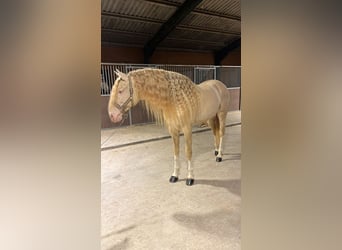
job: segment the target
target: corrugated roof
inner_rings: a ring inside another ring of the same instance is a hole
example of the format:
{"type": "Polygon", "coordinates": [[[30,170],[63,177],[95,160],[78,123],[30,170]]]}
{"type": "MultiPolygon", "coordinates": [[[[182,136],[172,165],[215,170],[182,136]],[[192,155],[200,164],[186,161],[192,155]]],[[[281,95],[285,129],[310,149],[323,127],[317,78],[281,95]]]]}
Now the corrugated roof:
{"type": "Polygon", "coordinates": [[[112,13],[116,13],[125,15],[129,16],[140,17],[144,17],[151,18],[156,20],[165,21],[173,14],[177,7],[173,6],[159,5],[149,1],[139,0],[102,0],[102,11],[112,13]]]}
{"type": "MultiPolygon", "coordinates": [[[[231,42],[240,38],[241,28],[240,0],[202,0],[195,8],[191,9],[189,13],[166,35],[158,37],[157,47],[173,49],[185,49],[211,51],[217,51],[223,48],[231,42]]],[[[177,11],[183,7],[185,0],[101,0],[102,16],[101,20],[102,30],[102,42],[108,44],[144,47],[150,39],[154,38],[158,32],[177,11]]]]}
{"type": "Polygon", "coordinates": [[[236,33],[240,36],[241,30],[240,25],[240,21],[234,20],[230,20],[228,21],[222,20],[222,18],[215,16],[205,16],[200,14],[194,13],[190,13],[183,21],[181,24],[185,24],[186,25],[195,27],[200,30],[201,28],[206,29],[210,28],[216,30],[220,32],[232,32],[236,33]],[[238,25],[236,28],[236,24],[238,25]]]}
{"type": "Polygon", "coordinates": [[[229,15],[239,17],[241,17],[240,4],[240,0],[211,0],[209,1],[204,1],[195,9],[198,10],[202,10],[211,11],[211,12],[225,15],[229,15]]]}

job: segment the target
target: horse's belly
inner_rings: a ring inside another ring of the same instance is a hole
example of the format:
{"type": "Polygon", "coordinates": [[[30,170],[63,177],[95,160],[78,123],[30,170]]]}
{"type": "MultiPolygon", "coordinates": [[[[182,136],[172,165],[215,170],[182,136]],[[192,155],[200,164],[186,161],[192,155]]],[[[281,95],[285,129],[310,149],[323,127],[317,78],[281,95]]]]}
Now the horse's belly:
{"type": "Polygon", "coordinates": [[[209,80],[204,82],[199,85],[200,95],[200,103],[199,107],[200,107],[197,118],[197,122],[203,122],[208,120],[214,117],[219,111],[222,102],[224,97],[224,93],[221,92],[226,89],[224,85],[220,82],[215,80],[209,80]]]}
{"type": "Polygon", "coordinates": [[[203,122],[208,120],[214,117],[217,113],[219,109],[219,103],[209,103],[204,102],[201,106],[197,120],[197,122],[203,122]]]}

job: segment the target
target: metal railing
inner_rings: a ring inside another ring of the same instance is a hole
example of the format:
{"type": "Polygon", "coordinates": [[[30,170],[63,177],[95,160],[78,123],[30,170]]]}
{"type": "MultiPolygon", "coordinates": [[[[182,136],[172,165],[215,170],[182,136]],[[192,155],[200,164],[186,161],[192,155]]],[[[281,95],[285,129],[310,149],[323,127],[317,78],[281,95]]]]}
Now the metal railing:
{"type": "Polygon", "coordinates": [[[101,96],[106,96],[110,95],[111,90],[114,83],[117,77],[115,73],[116,68],[122,72],[127,73],[133,70],[144,68],[156,68],[163,69],[180,73],[187,76],[194,82],[197,84],[210,79],[217,79],[221,81],[229,88],[241,88],[241,66],[224,66],[202,65],[173,65],[151,64],[130,64],[108,63],[101,63],[101,96]]]}

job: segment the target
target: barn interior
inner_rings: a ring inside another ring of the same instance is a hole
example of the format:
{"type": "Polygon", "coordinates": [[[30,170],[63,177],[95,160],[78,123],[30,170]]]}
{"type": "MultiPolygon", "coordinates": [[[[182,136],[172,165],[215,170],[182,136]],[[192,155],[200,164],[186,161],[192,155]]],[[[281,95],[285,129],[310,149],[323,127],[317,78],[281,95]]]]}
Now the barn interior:
{"type": "Polygon", "coordinates": [[[240,0],[101,0],[101,73],[108,90],[101,89],[101,220],[102,224],[101,243],[103,250],[116,249],[240,249],[241,161],[241,26],[240,0]],[[177,183],[169,183],[168,179],[173,169],[172,141],[165,128],[155,124],[153,118],[149,117],[140,105],[131,110],[129,117],[124,123],[117,125],[110,122],[107,110],[109,96],[116,77],[112,72],[118,68],[124,72],[145,67],[163,68],[187,74],[196,84],[207,78],[221,79],[230,90],[232,99],[226,122],[226,134],[224,138],[224,148],[223,161],[219,163],[215,162],[212,133],[208,127],[193,126],[193,150],[195,170],[195,184],[190,187],[185,185],[184,137],[181,138],[181,155],[182,167],[180,179],[177,183]]]}

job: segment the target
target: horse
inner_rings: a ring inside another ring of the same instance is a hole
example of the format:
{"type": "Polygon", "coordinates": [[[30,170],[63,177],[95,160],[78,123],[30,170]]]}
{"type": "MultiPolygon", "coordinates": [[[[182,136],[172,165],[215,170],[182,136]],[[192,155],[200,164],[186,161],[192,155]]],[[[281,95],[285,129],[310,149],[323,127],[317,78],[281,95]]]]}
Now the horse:
{"type": "Polygon", "coordinates": [[[177,182],[180,173],[179,150],[179,140],[180,132],[183,132],[185,139],[185,151],[187,162],[187,173],[186,185],[191,186],[194,182],[194,175],[192,159],[192,126],[197,124],[206,123],[210,126],[214,134],[216,162],[222,162],[222,142],[225,131],[225,122],[228,110],[230,96],[229,91],[221,81],[215,80],[207,80],[198,85],[191,81],[188,77],[176,72],[169,71],[158,69],[145,68],[132,71],[126,74],[116,70],[117,78],[111,92],[108,104],[108,113],[111,120],[114,123],[122,122],[128,110],[134,106],[140,101],[142,101],[147,111],[155,117],[157,123],[166,126],[173,141],[174,163],[173,162],[174,169],[169,181],[173,183],[177,182]]]}

